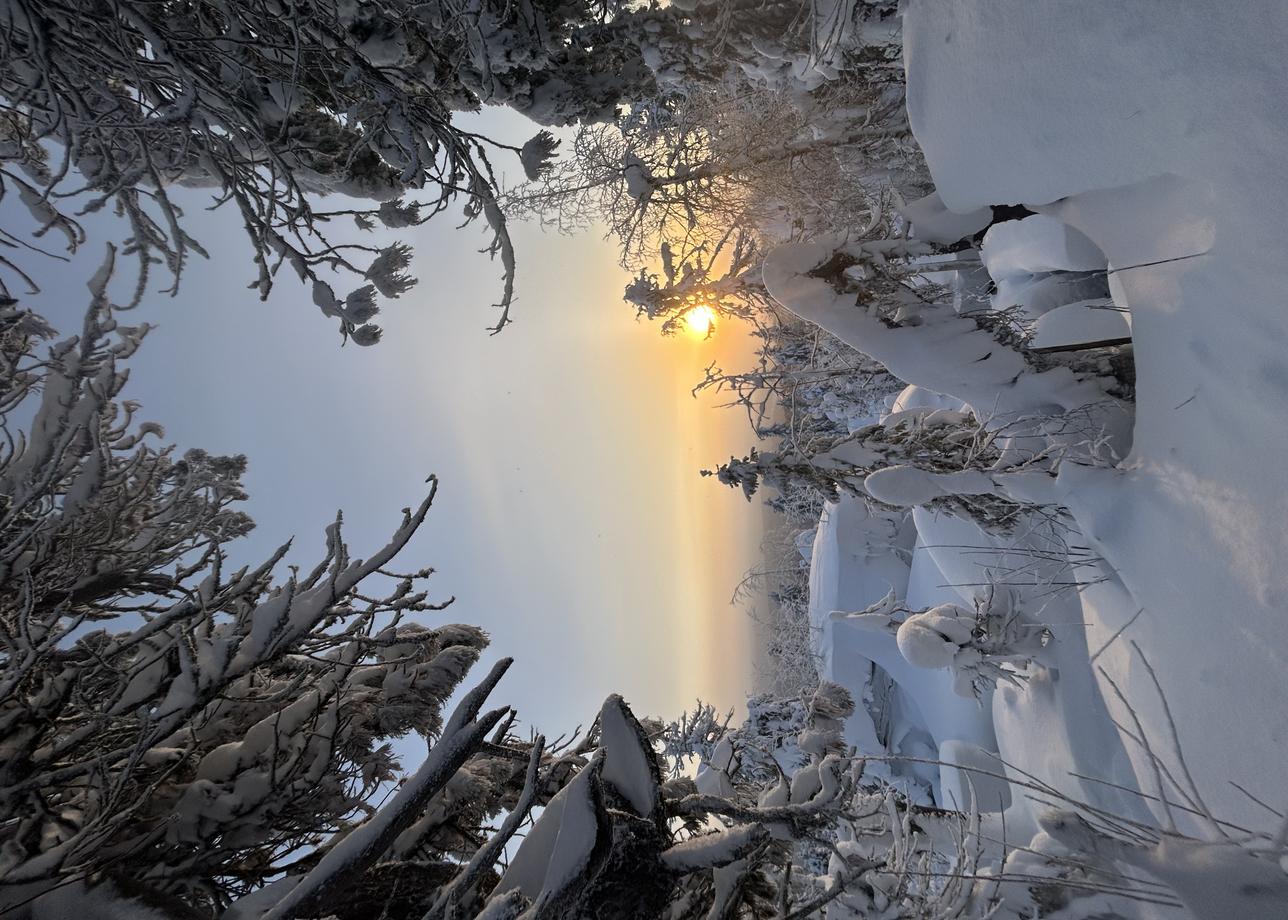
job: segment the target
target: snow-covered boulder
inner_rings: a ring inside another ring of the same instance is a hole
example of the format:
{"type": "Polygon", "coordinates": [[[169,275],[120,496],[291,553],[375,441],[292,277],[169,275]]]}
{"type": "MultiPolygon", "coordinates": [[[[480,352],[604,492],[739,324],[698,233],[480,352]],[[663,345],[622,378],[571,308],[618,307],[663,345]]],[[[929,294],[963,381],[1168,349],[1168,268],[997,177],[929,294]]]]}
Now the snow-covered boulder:
{"type": "Polygon", "coordinates": [[[829,658],[827,631],[833,610],[861,610],[878,601],[892,590],[900,597],[906,591],[912,545],[916,535],[905,512],[872,511],[861,499],[845,494],[838,501],[825,506],[816,532],[810,566],[810,620],[815,629],[817,652],[829,658]]]}

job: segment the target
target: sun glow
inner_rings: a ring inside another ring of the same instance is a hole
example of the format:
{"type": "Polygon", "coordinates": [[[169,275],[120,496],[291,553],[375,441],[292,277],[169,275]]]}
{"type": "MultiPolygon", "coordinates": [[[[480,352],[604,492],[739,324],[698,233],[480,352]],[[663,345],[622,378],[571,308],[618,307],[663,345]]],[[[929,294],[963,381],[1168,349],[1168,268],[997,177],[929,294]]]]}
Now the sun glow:
{"type": "Polygon", "coordinates": [[[716,324],[716,313],[710,306],[701,305],[689,310],[684,316],[685,329],[692,336],[705,339],[713,335],[716,324]]]}

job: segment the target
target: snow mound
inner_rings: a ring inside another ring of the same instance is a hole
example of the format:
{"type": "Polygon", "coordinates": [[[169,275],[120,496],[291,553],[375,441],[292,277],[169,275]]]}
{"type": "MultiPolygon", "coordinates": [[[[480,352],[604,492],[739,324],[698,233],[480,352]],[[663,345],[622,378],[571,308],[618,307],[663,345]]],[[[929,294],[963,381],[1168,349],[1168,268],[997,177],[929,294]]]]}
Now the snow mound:
{"type": "Polygon", "coordinates": [[[993,278],[997,279],[1026,274],[1036,274],[1063,271],[1073,272],[1102,271],[1107,268],[1107,259],[1094,243],[1079,231],[1046,214],[1036,214],[1019,220],[1003,221],[990,227],[983,240],[981,256],[993,278]]]}
{"type": "Polygon", "coordinates": [[[910,385],[895,395],[888,408],[887,415],[882,417],[881,421],[883,425],[889,417],[914,409],[938,409],[961,410],[964,404],[960,400],[948,397],[917,385],[910,385]]]}

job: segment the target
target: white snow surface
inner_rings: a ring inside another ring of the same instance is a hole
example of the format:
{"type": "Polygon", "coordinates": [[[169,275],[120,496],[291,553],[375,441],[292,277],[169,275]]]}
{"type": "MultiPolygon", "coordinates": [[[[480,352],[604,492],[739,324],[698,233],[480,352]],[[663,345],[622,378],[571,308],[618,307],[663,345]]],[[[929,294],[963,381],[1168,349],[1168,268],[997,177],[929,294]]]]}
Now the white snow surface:
{"type": "Polygon", "coordinates": [[[1104,276],[1079,273],[1054,272],[1038,274],[1026,273],[997,276],[996,290],[989,299],[994,309],[1003,310],[1014,307],[1020,307],[1026,319],[1038,318],[1067,304],[1104,297],[1106,287],[1104,276]]]}
{"type": "MultiPolygon", "coordinates": [[[[921,543],[943,584],[956,585],[959,595],[967,596],[991,574],[1018,572],[1006,582],[1017,595],[1017,605],[1053,633],[1038,666],[1030,669],[1024,689],[1001,685],[993,695],[991,708],[997,749],[1014,780],[1029,774],[1077,798],[1139,820],[1149,818],[1137,795],[1113,790],[1106,782],[1132,789],[1138,787],[1124,745],[1108,716],[1095,681],[1082,622],[1083,612],[1077,592],[1052,590],[1051,582],[1062,576],[1062,564],[1053,558],[1058,541],[1039,525],[1021,532],[1020,539],[986,534],[974,522],[958,516],[918,509],[913,512],[921,543]],[[1075,773],[1092,779],[1080,780],[1075,773]]],[[[909,597],[919,607],[938,600],[933,596],[927,599],[909,597]]],[[[1030,802],[1021,796],[1016,803],[1023,810],[1030,809],[1030,802]]]]}
{"type": "Polygon", "coordinates": [[[825,505],[814,540],[810,571],[811,598],[810,617],[818,645],[814,650],[826,660],[830,657],[827,634],[833,611],[858,611],[878,601],[892,590],[901,597],[906,590],[910,569],[911,548],[915,534],[906,513],[872,511],[860,500],[850,495],[842,495],[839,501],[825,505]]]}
{"type": "MultiPolygon", "coordinates": [[[[1157,736],[1150,739],[1167,754],[1166,729],[1158,692],[1130,641],[1138,642],[1177,717],[1180,746],[1209,807],[1227,819],[1264,829],[1277,820],[1231,785],[1278,801],[1288,783],[1288,707],[1283,704],[1283,671],[1288,662],[1288,424],[1288,325],[1281,240],[1288,193],[1281,152],[1288,147],[1288,57],[1283,52],[1288,6],[1274,0],[1157,5],[1090,0],[1077,4],[1008,0],[911,0],[904,16],[909,116],[945,205],[960,212],[997,203],[1024,203],[1078,229],[1108,257],[1115,302],[1132,310],[1137,380],[1137,413],[1132,451],[1117,469],[1066,466],[1060,484],[1085,538],[1121,578],[1122,591],[1090,592],[1084,612],[1088,645],[1097,649],[1139,609],[1140,615],[1097,659],[1157,736]]],[[[1128,746],[1141,774],[1139,750],[1128,746]]]]}
{"type": "Polygon", "coordinates": [[[1061,271],[1075,272],[1104,270],[1108,265],[1104,254],[1081,232],[1058,219],[1045,214],[1037,214],[1018,220],[1003,221],[990,227],[983,240],[981,256],[993,278],[1061,271]]]}
{"type": "Polygon", "coordinates": [[[909,385],[895,396],[890,405],[887,415],[882,417],[881,421],[883,425],[891,415],[919,408],[934,409],[960,410],[964,404],[958,399],[954,399],[917,385],[909,385]]]}
{"type": "Polygon", "coordinates": [[[656,767],[652,764],[653,752],[644,748],[638,724],[621,697],[613,693],[602,706],[600,716],[601,746],[604,751],[603,779],[612,785],[624,797],[639,816],[647,818],[652,816],[659,803],[660,794],[656,767]]]}
{"type": "Polygon", "coordinates": [[[1131,327],[1124,313],[1107,305],[1102,299],[1066,304],[1042,315],[1035,322],[1031,345],[1036,348],[1050,348],[1130,338],[1131,327]]]}
{"type": "Polygon", "coordinates": [[[967,741],[951,739],[939,744],[940,772],[940,787],[943,804],[947,807],[967,810],[972,803],[981,812],[1006,811],[1012,803],[1012,793],[1009,783],[999,775],[1005,773],[995,754],[967,741]]]}
{"type": "Polygon", "coordinates": [[[570,883],[587,865],[599,837],[592,784],[599,767],[593,763],[579,774],[552,798],[525,837],[495,889],[497,895],[516,888],[531,900],[554,896],[570,883]]]}
{"type": "Polygon", "coordinates": [[[987,227],[992,218],[992,211],[990,207],[972,209],[964,213],[957,213],[946,208],[938,193],[936,192],[907,204],[901,209],[901,213],[913,226],[913,236],[918,239],[943,244],[952,244],[977,233],[987,227]]]}
{"type": "MultiPolygon", "coordinates": [[[[842,614],[865,609],[892,592],[897,597],[930,604],[963,600],[955,590],[937,587],[944,581],[923,549],[913,550],[914,530],[906,513],[874,512],[853,496],[843,496],[839,502],[826,505],[817,529],[810,571],[810,615],[815,645],[824,676],[850,689],[859,700],[871,682],[874,663],[885,671],[898,689],[889,729],[892,753],[913,754],[909,749],[898,750],[900,739],[924,736],[937,745],[956,738],[992,751],[996,746],[989,707],[955,694],[953,674],[946,668],[930,670],[915,667],[901,654],[894,635],[875,631],[842,614]]],[[[845,723],[845,739],[865,752],[882,753],[884,746],[864,705],[845,723]]],[[[894,773],[908,772],[896,761],[891,768],[894,773]]],[[[933,760],[934,749],[916,752],[933,760]]],[[[887,772],[874,763],[874,775],[887,772]]]]}

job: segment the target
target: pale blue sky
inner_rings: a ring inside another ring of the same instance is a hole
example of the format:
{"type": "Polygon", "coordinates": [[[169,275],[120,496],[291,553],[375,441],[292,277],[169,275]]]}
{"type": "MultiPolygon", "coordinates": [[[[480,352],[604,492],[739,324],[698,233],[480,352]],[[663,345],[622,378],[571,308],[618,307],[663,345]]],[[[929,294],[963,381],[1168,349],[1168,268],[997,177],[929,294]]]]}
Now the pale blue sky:
{"type": "MultiPolygon", "coordinates": [[[[696,473],[752,443],[744,417],[692,399],[688,390],[714,356],[727,365],[751,346],[729,328],[709,342],[662,338],[620,301],[627,275],[615,265],[615,249],[592,233],[569,239],[518,225],[519,284],[513,324],[497,337],[487,335],[499,286],[495,267],[476,251],[487,241],[478,226],[458,231],[450,214],[412,232],[419,285],[380,315],[386,338],[375,348],[341,347],[337,330],[286,271],[267,304],[246,288],[254,273],[232,210],[206,213],[202,195],[189,199],[188,227],[212,252],[213,260],[190,265],[179,298],[149,297],[135,316],[158,326],[134,360],[126,393],[181,446],[250,456],[248,509],[259,525],[246,544],[247,557],[260,557],[293,534],[300,563],[318,558],[324,526],[343,508],[351,550],[360,557],[384,543],[403,507],[420,501],[430,471],[443,481],[435,510],[401,561],[403,570],[432,564],[437,592],[459,598],[443,619],[482,625],[493,635],[489,658],[511,654],[518,659],[496,698],[519,706],[521,718],[553,734],[593,717],[604,694],[621,691],[641,712],[672,716],[699,695],[725,707],[738,704],[750,683],[748,618],[728,602],[734,585],[759,556],[760,507],[696,473]]],[[[29,302],[67,334],[77,329],[85,304],[84,285],[116,223],[94,223],[91,242],[71,266],[31,259],[45,292],[29,302]]],[[[487,125],[519,144],[536,129],[509,113],[489,113],[487,125]]],[[[516,175],[517,164],[498,154],[497,165],[516,175]]],[[[5,206],[6,227],[22,226],[5,206]]]]}

